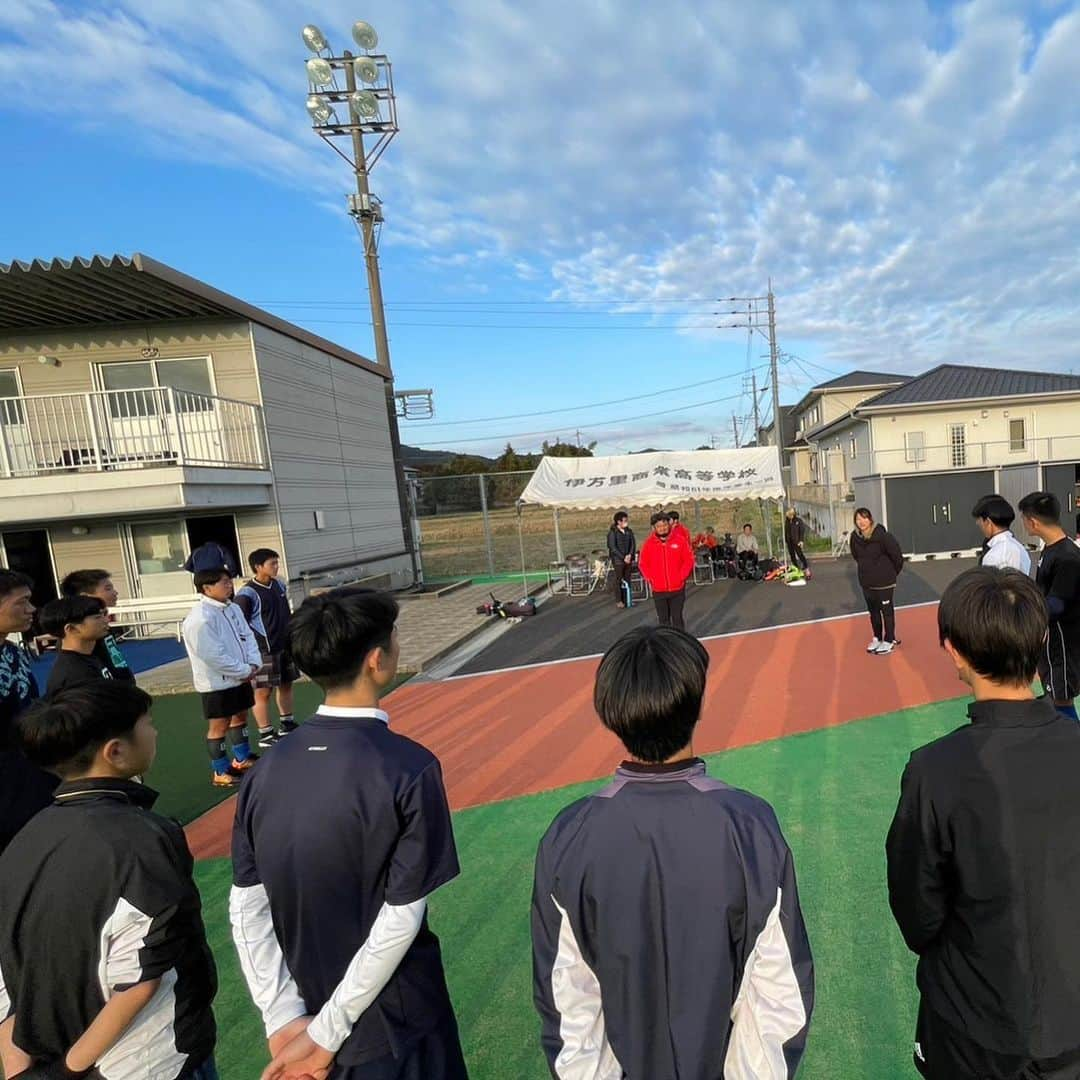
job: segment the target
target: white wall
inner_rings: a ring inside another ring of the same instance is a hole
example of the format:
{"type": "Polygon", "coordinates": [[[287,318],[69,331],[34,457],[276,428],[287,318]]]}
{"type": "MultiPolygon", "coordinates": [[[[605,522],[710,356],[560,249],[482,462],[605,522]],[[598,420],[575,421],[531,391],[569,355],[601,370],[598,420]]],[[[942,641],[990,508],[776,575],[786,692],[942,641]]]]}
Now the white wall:
{"type": "Polygon", "coordinates": [[[382,377],[254,323],[252,329],[289,576],[294,581],[303,575],[345,565],[356,568],[356,577],[391,572],[396,586],[405,584],[409,565],[405,550],[382,377]],[[322,511],[325,527],[316,528],[315,511],[322,511]]]}

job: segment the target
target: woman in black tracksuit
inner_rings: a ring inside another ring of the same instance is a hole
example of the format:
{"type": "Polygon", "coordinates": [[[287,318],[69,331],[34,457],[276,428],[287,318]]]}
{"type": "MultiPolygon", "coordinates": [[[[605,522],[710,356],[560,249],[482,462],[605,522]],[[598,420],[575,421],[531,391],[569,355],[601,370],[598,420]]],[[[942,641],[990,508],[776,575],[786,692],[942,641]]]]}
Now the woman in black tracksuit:
{"type": "Polygon", "coordinates": [[[873,629],[873,639],[866,651],[882,655],[890,653],[896,647],[894,596],[897,578],[904,564],[904,558],[896,538],[879,524],[875,524],[869,508],[858,508],[854,516],[855,529],[850,536],[851,552],[857,564],[859,582],[864,591],[873,629]]]}

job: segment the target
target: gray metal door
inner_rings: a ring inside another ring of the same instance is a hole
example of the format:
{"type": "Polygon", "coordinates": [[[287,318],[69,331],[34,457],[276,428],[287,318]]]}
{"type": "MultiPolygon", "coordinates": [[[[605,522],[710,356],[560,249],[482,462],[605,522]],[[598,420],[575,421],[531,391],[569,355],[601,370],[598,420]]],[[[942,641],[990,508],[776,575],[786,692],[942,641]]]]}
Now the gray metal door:
{"type": "Polygon", "coordinates": [[[992,471],[981,471],[886,479],[889,527],[906,553],[915,554],[944,553],[975,548],[982,542],[971,515],[971,510],[980,497],[994,492],[994,475],[992,471]]]}
{"type": "Polygon", "coordinates": [[[1027,495],[1040,489],[1039,467],[1035,464],[1007,466],[1000,469],[998,493],[1006,499],[1017,513],[1019,502],[1027,495]]]}
{"type": "Polygon", "coordinates": [[[1073,535],[1077,532],[1080,509],[1078,505],[1078,473],[1080,466],[1072,463],[1044,466],[1044,476],[1043,489],[1056,494],[1061,503],[1063,527],[1073,535]]]}

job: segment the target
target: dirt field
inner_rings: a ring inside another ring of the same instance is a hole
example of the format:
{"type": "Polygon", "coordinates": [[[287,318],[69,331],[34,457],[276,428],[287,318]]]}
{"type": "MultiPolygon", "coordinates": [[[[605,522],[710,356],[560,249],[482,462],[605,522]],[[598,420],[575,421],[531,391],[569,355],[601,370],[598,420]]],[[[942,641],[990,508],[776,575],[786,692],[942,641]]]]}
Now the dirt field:
{"type": "MultiPolygon", "coordinates": [[[[424,575],[430,579],[466,574],[488,574],[489,568],[482,513],[469,513],[421,517],[420,522],[424,575]]],[[[737,531],[746,520],[753,523],[763,550],[767,546],[762,514],[756,501],[742,502],[702,502],[696,507],[689,503],[677,507],[685,524],[693,533],[711,524],[719,534],[737,531]]],[[[604,549],[613,511],[564,511],[560,511],[559,524],[563,555],[604,549]]],[[[526,568],[532,571],[543,571],[557,557],[553,511],[530,506],[522,514],[522,527],[526,568]]],[[[496,509],[488,513],[491,535],[495,573],[511,573],[522,569],[516,513],[513,509],[496,509]]],[[[648,511],[644,508],[630,510],[631,523],[640,544],[648,532],[648,511]]],[[[779,534],[779,515],[773,513],[773,542],[779,534]]]]}

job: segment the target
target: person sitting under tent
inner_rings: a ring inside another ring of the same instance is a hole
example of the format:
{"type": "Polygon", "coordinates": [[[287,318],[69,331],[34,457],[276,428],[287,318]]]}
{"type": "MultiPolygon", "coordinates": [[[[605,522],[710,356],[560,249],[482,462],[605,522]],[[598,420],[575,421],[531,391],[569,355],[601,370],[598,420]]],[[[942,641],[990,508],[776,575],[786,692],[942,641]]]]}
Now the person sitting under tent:
{"type": "Polygon", "coordinates": [[[760,553],[759,545],[750,522],[744,524],[743,529],[736,542],[736,551],[740,573],[752,573],[756,568],[760,553]]]}

